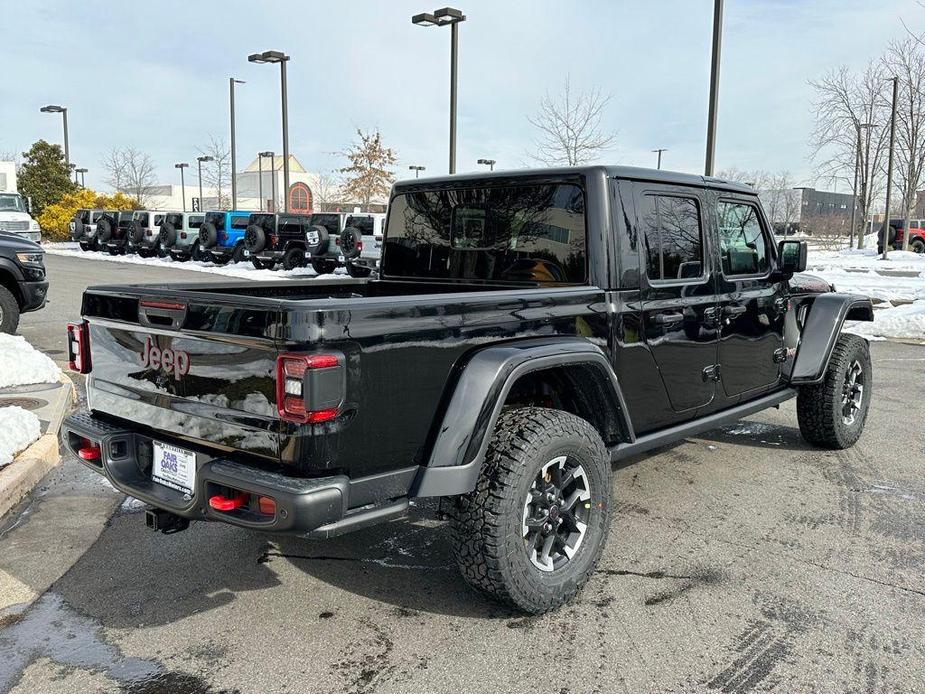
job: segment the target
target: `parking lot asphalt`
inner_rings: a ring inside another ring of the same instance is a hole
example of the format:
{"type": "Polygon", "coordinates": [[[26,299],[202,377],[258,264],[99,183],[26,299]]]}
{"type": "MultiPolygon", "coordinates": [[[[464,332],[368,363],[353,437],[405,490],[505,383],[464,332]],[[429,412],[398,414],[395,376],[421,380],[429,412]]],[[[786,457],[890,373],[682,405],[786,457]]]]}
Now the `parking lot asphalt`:
{"type": "Polygon", "coordinates": [[[551,614],[528,618],[490,602],[469,590],[454,568],[447,530],[425,503],[410,518],[325,542],[264,535],[216,524],[194,524],[188,531],[166,537],[146,530],[141,512],[71,459],[52,475],[32,502],[0,525],[0,569],[40,596],[28,609],[0,611],[0,692],[350,692],[355,694],[419,692],[864,691],[914,691],[923,689],[925,614],[925,443],[915,419],[925,396],[925,347],[874,342],[875,393],[866,431],[856,447],[839,453],[810,449],[799,436],[793,403],[622,464],[615,471],[613,529],[599,569],[574,602],[551,614]]]}

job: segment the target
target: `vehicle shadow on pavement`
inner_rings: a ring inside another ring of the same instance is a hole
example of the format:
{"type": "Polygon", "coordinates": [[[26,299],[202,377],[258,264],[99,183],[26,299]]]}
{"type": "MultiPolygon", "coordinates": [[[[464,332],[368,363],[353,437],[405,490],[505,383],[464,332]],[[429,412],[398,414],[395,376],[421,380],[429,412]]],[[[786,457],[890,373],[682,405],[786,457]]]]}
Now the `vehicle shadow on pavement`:
{"type": "Polygon", "coordinates": [[[803,438],[798,427],[747,420],[743,420],[738,422],[702,433],[693,438],[700,440],[721,443],[736,444],[756,448],[765,448],[792,451],[810,451],[819,450],[806,442],[803,438]]]}
{"type": "Polygon", "coordinates": [[[94,545],[51,589],[81,613],[94,618],[107,627],[127,628],[168,624],[191,615],[230,605],[240,592],[266,589],[280,585],[277,576],[255,561],[267,543],[264,536],[216,523],[194,523],[188,531],[171,535],[163,535],[146,529],[142,513],[117,513],[94,545]]]}

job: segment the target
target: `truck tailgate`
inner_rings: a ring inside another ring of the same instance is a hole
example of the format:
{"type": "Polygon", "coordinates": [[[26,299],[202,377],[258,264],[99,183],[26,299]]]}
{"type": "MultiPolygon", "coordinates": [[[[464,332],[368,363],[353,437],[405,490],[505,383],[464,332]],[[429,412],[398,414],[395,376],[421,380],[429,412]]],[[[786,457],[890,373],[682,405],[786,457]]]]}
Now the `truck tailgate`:
{"type": "Polygon", "coordinates": [[[278,418],[275,401],[275,364],[278,350],[272,336],[278,319],[278,309],[258,300],[253,306],[235,296],[234,307],[208,296],[194,300],[165,297],[165,292],[139,287],[131,295],[87,292],[84,296],[83,315],[90,325],[90,350],[92,366],[88,381],[88,404],[93,411],[112,415],[189,441],[242,451],[279,460],[278,418]]]}

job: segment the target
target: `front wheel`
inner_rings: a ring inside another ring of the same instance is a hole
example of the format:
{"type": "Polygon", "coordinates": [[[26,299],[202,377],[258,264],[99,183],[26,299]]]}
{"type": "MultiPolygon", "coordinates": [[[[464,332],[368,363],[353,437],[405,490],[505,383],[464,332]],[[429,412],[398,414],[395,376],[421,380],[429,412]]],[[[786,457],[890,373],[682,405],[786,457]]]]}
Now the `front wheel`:
{"type": "Polygon", "coordinates": [[[801,434],[808,443],[827,449],[845,449],[855,444],[863,431],[872,396],[872,370],[868,343],[863,338],[848,334],[842,334],[835,345],[824,380],[818,384],[800,387],[797,399],[797,414],[801,434]]]}
{"type": "Polygon", "coordinates": [[[911,250],[919,254],[925,253],[925,241],[918,239],[914,239],[911,244],[910,249],[911,250]]]}
{"type": "Polygon", "coordinates": [[[612,472],[607,451],[597,431],[587,421],[564,411],[530,407],[507,411],[498,419],[475,490],[458,498],[452,513],[451,527],[457,563],[465,580],[474,588],[527,613],[538,614],[558,607],[571,599],[593,574],[608,536],[612,472]]]}
{"type": "Polygon", "coordinates": [[[11,334],[15,333],[19,323],[20,315],[19,305],[14,295],[5,287],[0,284],[0,333],[7,333],[11,334]]]}

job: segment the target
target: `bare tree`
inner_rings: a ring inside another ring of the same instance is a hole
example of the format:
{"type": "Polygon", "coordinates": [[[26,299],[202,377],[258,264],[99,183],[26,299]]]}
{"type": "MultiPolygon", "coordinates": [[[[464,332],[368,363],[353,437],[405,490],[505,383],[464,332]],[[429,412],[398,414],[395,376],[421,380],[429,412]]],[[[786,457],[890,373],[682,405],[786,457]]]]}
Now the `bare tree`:
{"type": "MultiPolygon", "coordinates": [[[[812,157],[820,177],[853,177],[855,166],[859,166],[857,201],[862,226],[870,216],[873,201],[881,185],[883,164],[886,154],[889,129],[887,125],[889,104],[885,71],[881,62],[871,62],[861,74],[852,74],[846,66],[835,69],[817,81],[809,81],[816,94],[814,105],[816,123],[811,136],[812,157]]],[[[863,234],[858,235],[858,248],[863,247],[863,234]]]]}
{"type": "Polygon", "coordinates": [[[360,202],[364,207],[368,207],[373,198],[387,196],[394,178],[394,173],[390,168],[397,162],[394,150],[383,145],[381,135],[378,130],[367,132],[357,129],[359,140],[352,143],[349,148],[341,153],[349,162],[347,166],[339,169],[339,173],[344,174],[343,191],[344,195],[354,201],[360,202]]]}
{"type": "Polygon", "coordinates": [[[318,176],[314,193],[314,198],[317,209],[319,212],[329,211],[329,206],[335,203],[340,195],[340,186],[336,177],[326,173],[321,173],[318,176]]]}
{"type": "Polygon", "coordinates": [[[616,139],[614,134],[604,129],[602,123],[604,111],[611,97],[603,94],[598,87],[586,92],[571,89],[570,78],[566,77],[562,92],[554,96],[547,92],[540,103],[538,112],[533,116],[528,116],[527,121],[541,132],[534,146],[534,151],[530,156],[537,161],[547,165],[576,165],[596,159],[601,152],[612,147],[616,139]]]}
{"type": "Polygon", "coordinates": [[[794,181],[789,171],[783,171],[775,173],[763,170],[743,170],[736,167],[731,167],[718,172],[717,177],[724,180],[747,184],[753,187],[758,194],[768,218],[773,225],[787,227],[799,221],[800,215],[800,196],[798,191],[794,189],[794,181]]]}
{"type": "Polygon", "coordinates": [[[107,173],[106,181],[114,190],[125,193],[135,198],[141,205],[145,205],[156,184],[155,165],[153,160],[149,155],[132,147],[112,148],[101,162],[103,168],[107,173]]]}
{"type": "MultiPolygon", "coordinates": [[[[209,142],[203,147],[197,148],[201,155],[212,157],[211,161],[204,162],[203,169],[203,179],[206,185],[215,190],[217,208],[213,209],[224,210],[230,209],[231,199],[227,192],[230,181],[230,151],[226,144],[224,139],[209,135],[209,142]]],[[[205,209],[204,201],[200,201],[201,206],[205,209]]]]}
{"type": "MultiPolygon", "coordinates": [[[[909,229],[908,223],[915,205],[917,192],[922,180],[925,167],[925,47],[916,39],[908,38],[902,41],[893,41],[883,59],[886,70],[898,77],[899,85],[896,127],[895,172],[902,203],[894,209],[899,210],[904,221],[904,229],[909,229]]],[[[903,249],[908,250],[909,234],[904,234],[903,249]]]]}
{"type": "Polygon", "coordinates": [[[0,161],[9,162],[13,162],[18,175],[22,165],[22,161],[21,152],[18,150],[4,150],[0,152],[0,161]]]}

